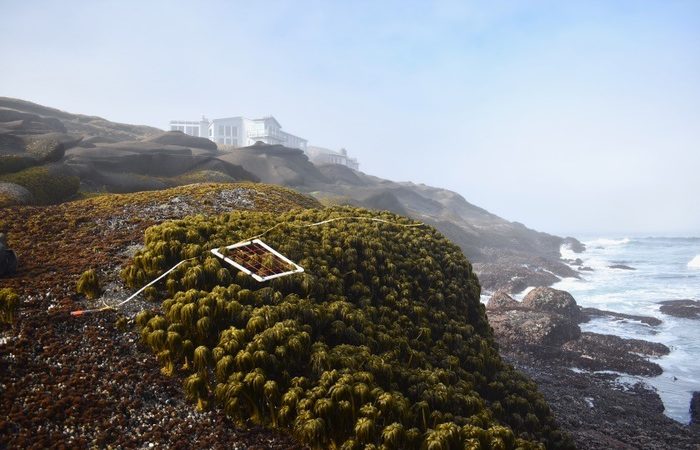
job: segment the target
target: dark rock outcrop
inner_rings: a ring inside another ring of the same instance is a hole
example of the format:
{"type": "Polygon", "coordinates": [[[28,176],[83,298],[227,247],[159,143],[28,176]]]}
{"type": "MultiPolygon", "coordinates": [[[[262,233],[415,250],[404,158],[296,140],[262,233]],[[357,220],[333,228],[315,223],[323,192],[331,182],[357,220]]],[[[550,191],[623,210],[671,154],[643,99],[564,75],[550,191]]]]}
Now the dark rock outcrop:
{"type": "Polygon", "coordinates": [[[512,294],[517,294],[532,286],[549,286],[561,280],[561,279],[554,274],[534,264],[525,264],[519,263],[524,258],[509,258],[505,256],[501,258],[502,262],[492,263],[478,262],[474,263],[474,268],[478,275],[483,289],[489,291],[503,289],[512,294]]]}
{"type": "Polygon", "coordinates": [[[617,264],[609,266],[609,268],[624,270],[636,270],[636,269],[630,266],[622,264],[617,264]]]}
{"type": "Polygon", "coordinates": [[[660,312],[674,317],[692,319],[696,320],[700,319],[700,301],[696,300],[685,299],[683,300],[673,300],[660,302],[660,312]]]}
{"type": "Polygon", "coordinates": [[[630,385],[619,385],[616,374],[572,371],[565,366],[560,365],[560,361],[547,359],[546,355],[552,351],[548,347],[515,353],[501,349],[504,358],[533,379],[544,394],[553,413],[562,427],[573,434],[578,450],[627,449],[681,450],[697,450],[700,443],[700,429],[697,425],[687,426],[666,416],[661,398],[654,389],[641,382],[630,385]]]}
{"type": "Polygon", "coordinates": [[[693,392],[689,408],[691,419],[691,424],[695,424],[700,425],[700,392],[696,391],[693,392]]]}
{"type": "Polygon", "coordinates": [[[567,342],[562,346],[563,352],[558,356],[563,364],[591,371],[611,371],[633,375],[654,376],[662,375],[663,371],[659,365],[650,361],[648,356],[662,356],[669,353],[670,349],[663,344],[634,339],[624,339],[617,336],[592,333],[582,333],[580,339],[567,342]]]}
{"type": "Polygon", "coordinates": [[[652,326],[658,326],[663,322],[659,319],[654,317],[633,315],[597,309],[598,308],[583,308],[582,313],[586,316],[586,321],[590,320],[590,316],[603,317],[612,317],[619,320],[626,320],[637,321],[652,326]]]}

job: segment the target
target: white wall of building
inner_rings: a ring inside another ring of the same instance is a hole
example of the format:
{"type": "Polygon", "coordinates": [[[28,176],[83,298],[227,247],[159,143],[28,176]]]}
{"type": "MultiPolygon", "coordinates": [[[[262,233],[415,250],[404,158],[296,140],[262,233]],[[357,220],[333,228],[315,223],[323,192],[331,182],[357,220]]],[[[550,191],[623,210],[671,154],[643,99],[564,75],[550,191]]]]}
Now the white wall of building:
{"type": "Polygon", "coordinates": [[[257,140],[272,145],[279,144],[293,148],[297,148],[306,151],[308,144],[307,140],[281,130],[281,126],[272,116],[261,119],[252,120],[244,117],[235,117],[207,120],[203,115],[199,121],[182,121],[174,120],[170,121],[170,129],[181,131],[188,135],[207,138],[218,144],[230,145],[238,147],[252,146],[257,140]]]}

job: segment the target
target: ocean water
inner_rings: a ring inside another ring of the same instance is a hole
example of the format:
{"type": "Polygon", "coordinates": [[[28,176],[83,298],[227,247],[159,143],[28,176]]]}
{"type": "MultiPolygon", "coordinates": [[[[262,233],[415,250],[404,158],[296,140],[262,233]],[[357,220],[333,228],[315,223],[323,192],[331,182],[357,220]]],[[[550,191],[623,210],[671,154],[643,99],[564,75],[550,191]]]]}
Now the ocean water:
{"type": "Polygon", "coordinates": [[[580,306],[597,308],[622,313],[655,317],[661,319],[663,324],[653,327],[635,321],[601,318],[581,325],[581,330],[663,343],[671,349],[670,354],[660,358],[651,358],[663,368],[664,373],[657,377],[622,377],[621,382],[631,383],[642,381],[657,390],[664,403],[666,415],[682,423],[689,423],[689,404],[693,391],[700,391],[700,320],[681,319],[662,314],[659,309],[661,301],[686,299],[700,300],[700,238],[597,238],[583,241],[588,249],[578,255],[566,248],[562,248],[562,256],[567,259],[581,258],[584,266],[592,268],[593,272],[581,271],[582,279],[566,278],[552,287],[572,294],[580,306]],[[611,268],[612,265],[626,265],[636,270],[628,270],[611,268]]]}

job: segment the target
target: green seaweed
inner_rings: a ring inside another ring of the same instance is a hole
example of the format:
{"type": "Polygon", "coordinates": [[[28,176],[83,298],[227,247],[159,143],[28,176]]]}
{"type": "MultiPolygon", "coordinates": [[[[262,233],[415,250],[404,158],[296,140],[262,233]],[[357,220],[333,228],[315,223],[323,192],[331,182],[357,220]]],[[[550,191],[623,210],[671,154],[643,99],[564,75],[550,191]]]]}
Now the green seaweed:
{"type": "Polygon", "coordinates": [[[12,288],[2,288],[0,291],[0,323],[13,324],[15,319],[15,315],[20,303],[19,300],[19,296],[12,288]]]}
{"type": "Polygon", "coordinates": [[[77,283],[76,291],[85,295],[89,299],[94,299],[99,297],[101,293],[99,278],[96,272],[92,269],[84,272],[77,283]]]}

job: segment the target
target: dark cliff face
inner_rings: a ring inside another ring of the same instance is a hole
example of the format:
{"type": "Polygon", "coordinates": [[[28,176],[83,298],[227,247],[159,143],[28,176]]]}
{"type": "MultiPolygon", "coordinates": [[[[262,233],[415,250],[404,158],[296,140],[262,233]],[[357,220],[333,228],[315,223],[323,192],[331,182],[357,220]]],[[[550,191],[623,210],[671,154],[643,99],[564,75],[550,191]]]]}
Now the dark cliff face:
{"type": "Polygon", "coordinates": [[[199,182],[259,181],[295,189],[313,196],[326,205],[351,205],[394,212],[434,226],[461,248],[467,258],[473,263],[485,290],[490,291],[505,287],[513,294],[529,286],[550,285],[563,276],[579,276],[560,261],[559,249],[563,243],[579,248],[581,243],[571,238],[564,239],[530,229],[520,223],[508,221],[470,203],[462,196],[449,190],[406,182],[396,182],[357,172],[340,165],[313,165],[301,150],[260,143],[247,147],[220,152],[210,140],[188,136],[180,132],[166,132],[150,127],[113,123],[101,118],[70,113],[20,100],[0,97],[0,156],[6,176],[0,175],[0,205],[31,203],[59,202],[82,192],[130,192],[159,189],[199,182]],[[67,189],[42,190],[42,185],[56,185],[67,184],[67,189]],[[49,162],[53,163],[49,170],[38,170],[49,162]],[[45,148],[44,153],[36,152],[35,148],[45,148]]]}

